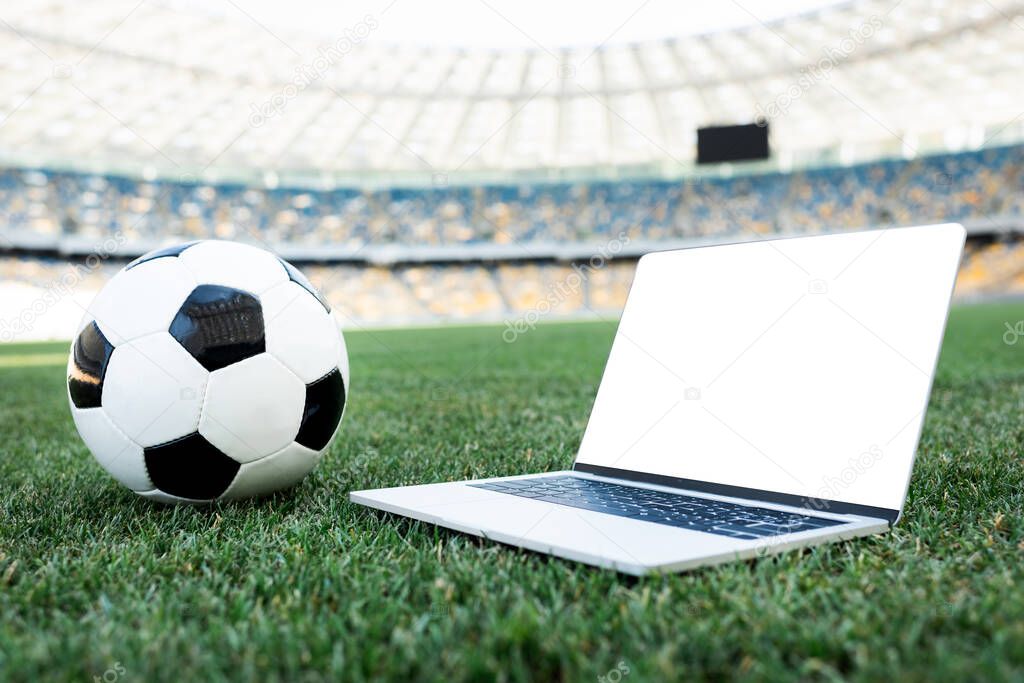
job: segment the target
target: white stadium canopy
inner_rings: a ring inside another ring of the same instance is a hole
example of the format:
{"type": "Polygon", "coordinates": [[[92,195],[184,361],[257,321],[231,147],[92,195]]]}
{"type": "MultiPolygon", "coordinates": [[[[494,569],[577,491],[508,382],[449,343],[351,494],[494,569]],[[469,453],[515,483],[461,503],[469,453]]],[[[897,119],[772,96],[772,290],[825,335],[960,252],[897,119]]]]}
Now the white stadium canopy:
{"type": "Polygon", "coordinates": [[[1024,137],[1024,3],[1005,0],[867,0],[842,3],[746,27],[656,41],[571,48],[485,49],[390,45],[370,39],[384,18],[371,14],[330,34],[267,26],[242,11],[212,15],[189,6],[137,0],[13,1],[0,9],[0,163],[217,179],[245,173],[304,174],[329,182],[461,177],[496,178],[539,170],[599,170],[674,175],[692,172],[697,127],[769,119],[774,158],[768,166],[785,169],[820,161],[845,163],[882,156],[912,156],[927,150],[969,148],[1024,137]]]}

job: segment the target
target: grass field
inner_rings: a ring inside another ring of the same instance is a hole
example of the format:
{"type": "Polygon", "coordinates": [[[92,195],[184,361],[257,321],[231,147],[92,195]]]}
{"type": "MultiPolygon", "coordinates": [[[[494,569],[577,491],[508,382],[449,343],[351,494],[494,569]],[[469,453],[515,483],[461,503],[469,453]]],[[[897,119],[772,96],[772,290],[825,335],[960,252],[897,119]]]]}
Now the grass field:
{"type": "Polygon", "coordinates": [[[204,508],[155,506],[122,489],[95,464],[73,429],[63,392],[65,345],[0,346],[0,681],[113,680],[469,680],[664,681],[732,677],[757,679],[1024,680],[1024,343],[1004,344],[1005,322],[1024,319],[1024,304],[1001,304],[956,308],[950,324],[904,519],[890,534],[682,575],[635,579],[489,543],[358,507],[346,501],[349,490],[566,468],[582,433],[615,326],[601,323],[542,325],[513,344],[502,343],[500,328],[460,328],[353,333],[348,336],[353,373],[351,401],[341,436],[316,472],[294,491],[268,500],[204,508]]]}

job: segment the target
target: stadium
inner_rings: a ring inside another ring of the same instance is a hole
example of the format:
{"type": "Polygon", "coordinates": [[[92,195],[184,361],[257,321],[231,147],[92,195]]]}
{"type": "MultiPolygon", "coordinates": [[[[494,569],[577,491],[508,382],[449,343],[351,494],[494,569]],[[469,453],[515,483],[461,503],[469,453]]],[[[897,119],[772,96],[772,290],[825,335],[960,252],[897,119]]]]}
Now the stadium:
{"type": "Polygon", "coordinates": [[[549,43],[507,3],[473,3],[515,44],[398,40],[389,31],[403,21],[404,2],[362,7],[322,26],[284,22],[263,4],[20,0],[0,9],[0,354],[5,442],[0,461],[0,678],[4,679],[527,680],[829,679],[1014,680],[1024,673],[1024,634],[1021,430],[1024,263],[1024,4],[1009,0],[851,0],[770,12],[766,3],[734,3],[732,24],[687,31],[666,8],[622,7],[606,13],[598,38],[549,43]],[[951,222],[966,226],[967,241],[903,522],[887,535],[692,573],[634,580],[369,512],[347,501],[349,490],[563,469],[573,459],[640,256],[650,252],[718,244],[951,222]],[[294,492],[248,503],[165,510],[138,500],[95,467],[66,412],[67,348],[90,301],[123,266],[156,248],[211,238],[266,248],[301,268],[331,307],[346,336],[354,375],[350,413],[322,464],[294,492]],[[766,140],[763,153],[705,159],[698,141],[707,131],[742,129],[766,140]],[[629,25],[647,13],[662,35],[630,37],[629,25]]]}

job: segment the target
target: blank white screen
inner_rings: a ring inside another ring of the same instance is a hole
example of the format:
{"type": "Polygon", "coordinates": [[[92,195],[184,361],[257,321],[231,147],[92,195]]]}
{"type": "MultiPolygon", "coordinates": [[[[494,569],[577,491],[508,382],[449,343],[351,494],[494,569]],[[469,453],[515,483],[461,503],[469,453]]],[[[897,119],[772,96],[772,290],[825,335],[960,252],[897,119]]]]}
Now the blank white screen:
{"type": "Polygon", "coordinates": [[[962,226],[943,225],[749,243],[648,254],[639,265],[576,462],[894,509],[902,508],[964,239],[962,226]]]}

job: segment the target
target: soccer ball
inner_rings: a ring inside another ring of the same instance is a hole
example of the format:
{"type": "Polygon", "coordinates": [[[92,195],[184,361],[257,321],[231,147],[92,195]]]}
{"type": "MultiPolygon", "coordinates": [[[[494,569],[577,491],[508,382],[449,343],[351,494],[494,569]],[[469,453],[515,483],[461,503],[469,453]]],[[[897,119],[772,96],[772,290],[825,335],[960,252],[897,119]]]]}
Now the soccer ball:
{"type": "Polygon", "coordinates": [[[324,299],[295,267],[267,251],[234,242],[200,241],[154,251],[128,264],[95,297],[81,323],[69,358],[67,391],[78,432],[101,465],[118,481],[142,496],[162,502],[201,502],[257,496],[297,484],[313,469],[339,427],[345,405],[349,372],[345,341],[324,299]]]}

